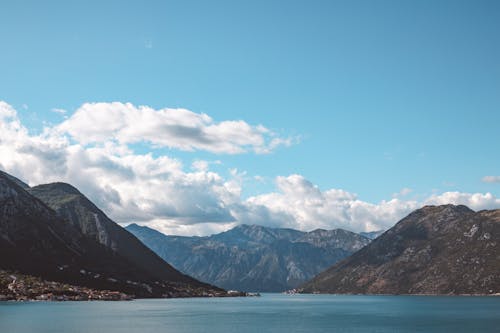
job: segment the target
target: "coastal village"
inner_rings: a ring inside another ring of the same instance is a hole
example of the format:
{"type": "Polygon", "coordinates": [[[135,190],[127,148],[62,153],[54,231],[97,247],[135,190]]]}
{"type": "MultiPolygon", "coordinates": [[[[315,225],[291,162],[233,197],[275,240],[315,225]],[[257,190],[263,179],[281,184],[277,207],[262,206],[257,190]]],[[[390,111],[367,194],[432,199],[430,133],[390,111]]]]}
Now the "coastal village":
{"type": "Polygon", "coordinates": [[[58,282],[43,280],[39,278],[3,270],[0,270],[0,301],[89,301],[93,300],[110,301],[132,300],[133,296],[117,291],[101,290],[97,290],[85,287],[75,286],[58,282]]]}
{"type": "MultiPolygon", "coordinates": [[[[58,282],[44,280],[40,278],[15,272],[4,270],[0,270],[0,301],[122,301],[133,300],[136,296],[117,291],[91,289],[87,287],[76,286],[58,282]]],[[[194,288],[187,290],[184,288],[176,288],[172,286],[173,290],[163,295],[163,298],[196,297],[230,297],[261,296],[257,293],[249,293],[232,290],[227,291],[221,290],[214,290],[208,292],[202,288],[194,288]]]]}

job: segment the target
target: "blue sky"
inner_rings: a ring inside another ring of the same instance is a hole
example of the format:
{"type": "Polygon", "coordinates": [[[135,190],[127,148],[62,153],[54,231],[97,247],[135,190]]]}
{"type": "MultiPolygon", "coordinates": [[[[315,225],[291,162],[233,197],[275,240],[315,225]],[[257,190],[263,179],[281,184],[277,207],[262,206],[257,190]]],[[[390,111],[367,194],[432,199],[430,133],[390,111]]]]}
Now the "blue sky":
{"type": "Polygon", "coordinates": [[[246,172],[243,198],[274,191],[276,176],[300,175],[323,190],[335,188],[355,193],[364,201],[375,203],[388,199],[405,187],[411,190],[410,198],[421,201],[433,194],[451,191],[500,195],[500,183],[482,181],[482,177],[500,175],[500,38],[500,2],[494,1],[105,1],[66,2],[62,1],[3,1],[0,5],[0,98],[15,109],[23,125],[33,133],[39,133],[43,127],[59,124],[87,102],[118,102],[149,106],[154,109],[181,108],[209,115],[214,121],[241,120],[253,126],[261,124],[281,138],[292,138],[293,144],[279,147],[269,154],[219,154],[204,150],[186,151],[140,143],[128,146],[140,154],[150,151],[156,156],[168,156],[182,161],[187,167],[194,160],[221,161],[210,168],[226,179],[231,168],[246,172]],[[251,181],[254,176],[263,176],[264,182],[251,181]],[[66,115],[53,112],[54,108],[66,110],[66,115]]]}

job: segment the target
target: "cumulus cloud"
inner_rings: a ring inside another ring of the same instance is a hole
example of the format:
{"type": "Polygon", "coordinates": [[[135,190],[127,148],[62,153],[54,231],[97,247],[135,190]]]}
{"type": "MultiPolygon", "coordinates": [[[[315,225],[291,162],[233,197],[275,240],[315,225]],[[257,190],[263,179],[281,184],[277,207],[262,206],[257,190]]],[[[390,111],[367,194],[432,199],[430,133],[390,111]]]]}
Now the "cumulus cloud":
{"type": "MultiPolygon", "coordinates": [[[[322,190],[301,175],[276,176],[275,191],[242,199],[242,191],[247,180],[263,181],[260,176],[248,177],[244,171],[232,169],[226,178],[210,170],[210,165],[221,161],[196,160],[186,168],[180,160],[164,155],[143,154],[133,151],[127,144],[142,141],[157,145],[170,136],[182,149],[184,144],[193,149],[201,149],[196,140],[180,133],[179,139],[172,130],[163,138],[154,138],[147,127],[157,121],[169,131],[168,118],[176,123],[181,133],[185,133],[185,127],[194,127],[202,136],[226,138],[230,143],[216,145],[239,147],[243,149],[269,148],[272,143],[266,144],[267,128],[242,125],[262,136],[262,140],[246,141],[228,129],[214,135],[207,128],[225,123],[215,123],[208,116],[187,111],[156,111],[148,108],[142,109],[129,104],[121,104],[117,109],[112,103],[100,105],[101,110],[111,109],[102,113],[86,112],[92,105],[86,104],[64,123],[45,129],[41,134],[33,135],[22,125],[15,110],[8,104],[0,101],[0,168],[33,185],[55,181],[69,182],[78,188],[116,221],[124,224],[134,222],[148,225],[168,234],[202,235],[222,231],[242,223],[295,228],[303,230],[342,228],[354,231],[370,231],[388,228],[413,210],[427,204],[464,204],[476,210],[500,207],[500,200],[490,193],[472,193],[448,192],[433,195],[423,200],[407,199],[408,189],[404,189],[390,200],[371,203],[362,200],[354,193],[340,189],[322,190]],[[130,108],[131,114],[125,115],[122,107],[130,108]],[[75,121],[82,121],[81,129],[75,121]]],[[[230,122],[222,127],[234,125],[230,122]]]]}
{"type": "Polygon", "coordinates": [[[31,185],[55,181],[66,181],[76,186],[112,217],[119,222],[139,222],[165,220],[174,220],[183,225],[209,222],[218,223],[234,222],[234,218],[222,198],[234,198],[232,191],[238,191],[231,178],[224,179],[219,175],[209,171],[203,162],[196,163],[197,167],[193,172],[185,172],[181,161],[165,156],[155,157],[151,154],[136,154],[127,145],[111,140],[98,145],[89,146],[69,139],[53,128],[46,128],[41,135],[30,135],[28,131],[20,122],[14,109],[6,103],[1,102],[0,110],[0,168],[25,180],[31,185]]]}
{"type": "Polygon", "coordinates": [[[482,181],[486,183],[500,183],[500,176],[486,176],[482,178],[482,181]]]}
{"type": "Polygon", "coordinates": [[[81,106],[75,113],[55,129],[61,133],[67,133],[75,140],[82,144],[101,143],[112,140],[122,144],[145,142],[161,147],[173,148],[188,151],[202,150],[222,154],[238,154],[250,151],[257,153],[268,153],[280,146],[288,146],[292,144],[292,139],[278,137],[277,135],[262,125],[253,126],[241,120],[236,120],[216,122],[206,114],[193,112],[185,109],[162,109],[158,110],[145,106],[136,106],[130,103],[112,102],[114,103],[87,103],[81,106]]]}
{"type": "Polygon", "coordinates": [[[492,193],[464,193],[454,191],[456,192],[446,192],[439,195],[433,195],[424,201],[425,204],[432,205],[439,205],[451,203],[456,204],[465,205],[474,210],[495,209],[500,207],[500,199],[495,197],[492,193]]]}
{"type": "Polygon", "coordinates": [[[440,194],[435,194],[423,200],[404,200],[400,197],[409,194],[411,190],[404,188],[397,196],[390,200],[384,200],[374,204],[359,199],[356,194],[339,189],[331,189],[323,191],[300,175],[291,175],[287,177],[276,177],[277,192],[251,197],[243,203],[239,210],[234,209],[233,214],[238,221],[248,223],[264,223],[276,226],[285,226],[305,230],[311,230],[317,228],[342,228],[355,231],[371,231],[389,228],[412,211],[426,205],[459,204],[466,205],[472,209],[476,210],[500,208],[500,199],[489,193],[473,193],[447,192],[440,194]]]}
{"type": "Polygon", "coordinates": [[[317,228],[343,228],[349,230],[360,231],[386,229],[406,214],[419,207],[419,203],[415,201],[405,201],[394,199],[373,204],[360,200],[356,194],[339,189],[331,189],[323,191],[300,175],[291,175],[287,177],[276,177],[277,192],[251,197],[243,203],[243,208],[234,212],[238,220],[247,223],[260,223],[257,221],[266,221],[275,226],[284,226],[305,230],[311,230],[317,228]]]}
{"type": "Polygon", "coordinates": [[[180,224],[176,221],[170,221],[160,220],[156,221],[155,220],[145,223],[138,223],[139,225],[143,225],[152,228],[169,235],[177,235],[200,236],[204,236],[223,232],[228,230],[236,226],[238,224],[236,222],[230,223],[207,223],[192,225],[184,225],[180,224]]]}

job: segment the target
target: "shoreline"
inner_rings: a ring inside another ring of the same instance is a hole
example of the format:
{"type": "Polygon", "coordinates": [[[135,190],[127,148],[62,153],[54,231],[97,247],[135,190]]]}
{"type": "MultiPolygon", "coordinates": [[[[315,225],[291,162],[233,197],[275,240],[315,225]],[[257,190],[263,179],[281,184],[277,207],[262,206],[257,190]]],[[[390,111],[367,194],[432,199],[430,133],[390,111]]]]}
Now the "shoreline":
{"type": "Polygon", "coordinates": [[[324,295],[347,296],[447,296],[454,297],[452,296],[473,297],[482,297],[487,296],[496,297],[500,296],[500,292],[494,293],[466,293],[460,294],[442,293],[414,293],[410,294],[402,293],[398,294],[384,293],[340,293],[318,292],[305,292],[299,289],[293,289],[282,292],[283,294],[292,295],[297,295],[295,294],[304,295],[324,295]]]}
{"type": "Polygon", "coordinates": [[[190,290],[172,290],[167,293],[153,297],[142,297],[116,290],[100,289],[78,286],[66,283],[45,280],[41,278],[10,271],[0,270],[0,301],[24,302],[25,301],[52,301],[56,302],[73,301],[130,301],[136,299],[145,299],[149,298],[154,299],[191,298],[228,297],[242,297],[261,296],[250,293],[232,290],[228,291],[222,290],[204,290],[202,291],[194,289],[190,290]]]}

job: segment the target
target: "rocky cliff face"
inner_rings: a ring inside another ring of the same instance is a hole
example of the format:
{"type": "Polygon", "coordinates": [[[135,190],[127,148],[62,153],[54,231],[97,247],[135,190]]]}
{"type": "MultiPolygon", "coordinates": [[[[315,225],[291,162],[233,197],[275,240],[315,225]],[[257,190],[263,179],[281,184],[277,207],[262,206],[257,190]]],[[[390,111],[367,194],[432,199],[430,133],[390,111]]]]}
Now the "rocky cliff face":
{"type": "MultiPolygon", "coordinates": [[[[12,270],[56,281],[100,289],[117,290],[143,297],[159,297],[163,295],[175,296],[181,294],[185,296],[222,292],[220,290],[199,282],[178,272],[145,247],[133,236],[116,225],[111,226],[109,221],[102,223],[108,230],[105,238],[118,245],[114,248],[108,246],[108,242],[100,242],[103,238],[91,233],[85,234],[80,227],[85,224],[75,220],[70,223],[64,214],[58,214],[46,204],[28,192],[29,188],[23,186],[5,173],[0,173],[0,269],[12,270]],[[147,265],[138,265],[137,259],[118,249],[122,245],[134,243],[132,247],[142,253],[142,257],[147,265]],[[123,239],[134,240],[130,243],[123,243],[123,239]]],[[[69,186],[64,187],[71,190],[71,197],[67,201],[71,203],[77,190],[69,186]]]]}
{"type": "Polygon", "coordinates": [[[191,237],[167,236],[149,228],[131,225],[126,228],[163,258],[180,270],[201,280],[228,289],[235,289],[249,291],[283,291],[297,286],[334,263],[344,258],[369,243],[368,239],[357,234],[343,230],[318,230],[308,233],[290,229],[269,228],[255,225],[240,225],[229,231],[207,237],[191,237]]]}
{"type": "Polygon", "coordinates": [[[83,234],[117,253],[158,279],[189,282],[190,283],[198,283],[194,279],[182,274],[176,270],[143,244],[133,235],[110,219],[86,197],[71,185],[63,183],[52,183],[29,188],[28,192],[35,196],[56,212],[58,216],[69,222],[83,234]]]}
{"type": "Polygon", "coordinates": [[[303,292],[371,294],[491,294],[500,292],[500,210],[475,212],[464,206],[446,205],[442,206],[427,206],[412,213],[367,246],[346,259],[338,263],[302,286],[303,292]]]}

